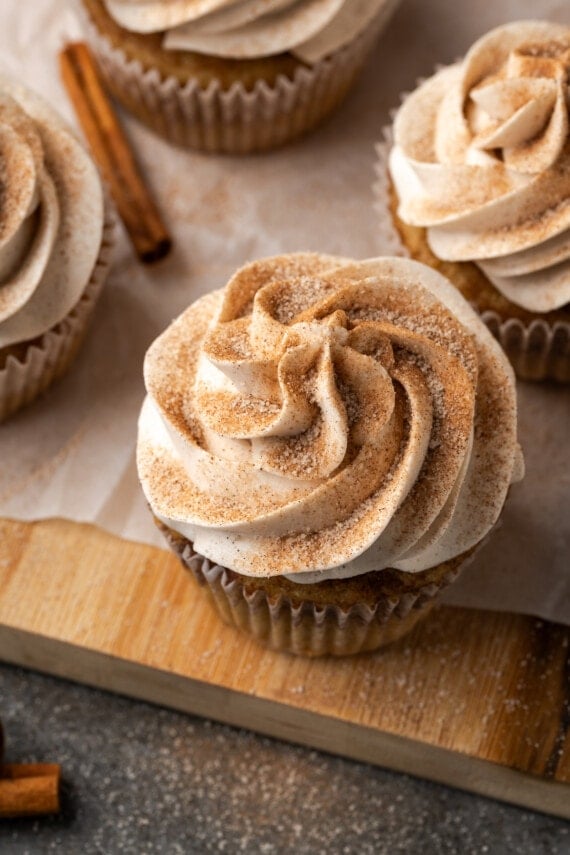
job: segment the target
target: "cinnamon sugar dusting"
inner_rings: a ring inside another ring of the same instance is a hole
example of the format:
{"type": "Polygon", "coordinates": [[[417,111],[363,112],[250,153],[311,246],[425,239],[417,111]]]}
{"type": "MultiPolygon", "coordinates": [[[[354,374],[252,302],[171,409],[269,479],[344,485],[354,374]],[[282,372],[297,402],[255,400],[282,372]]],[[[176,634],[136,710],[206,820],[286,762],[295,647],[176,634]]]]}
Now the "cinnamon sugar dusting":
{"type": "Polygon", "coordinates": [[[400,202],[397,215],[407,224],[427,228],[430,248],[438,258],[448,261],[475,261],[493,285],[510,301],[532,312],[552,311],[570,302],[570,244],[553,262],[550,245],[557,236],[570,233],[570,155],[568,86],[570,71],[570,26],[525,20],[496,28],[477,41],[460,64],[442,70],[424,83],[402,104],[395,121],[395,145],[389,166],[400,202]],[[553,276],[552,264],[565,264],[566,276],[553,276]],[[494,272],[494,266],[503,268],[500,275],[494,272]],[[507,270],[512,256],[513,272],[507,270]],[[528,275],[543,271],[544,277],[528,275]],[[518,256],[525,252],[524,264],[518,256]]]}
{"type": "Polygon", "coordinates": [[[61,119],[38,97],[14,81],[0,77],[0,350],[34,340],[61,322],[79,302],[93,272],[101,246],[103,231],[104,207],[102,187],[94,164],[61,119]]]}
{"type": "MultiPolygon", "coordinates": [[[[236,571],[252,575],[314,571],[355,573],[398,564],[398,555],[406,559],[417,543],[433,541],[432,533],[450,520],[472,451],[474,424],[482,436],[477,404],[482,378],[492,386],[505,371],[498,364],[482,372],[480,363],[490,358],[475,336],[423,281],[421,266],[402,260],[382,259],[356,263],[314,255],[291,255],[259,262],[239,270],[224,292],[217,292],[193,304],[152,346],[144,366],[149,399],[141,421],[138,459],[143,485],[155,514],[193,541],[197,550],[236,571]]],[[[512,430],[496,473],[485,472],[497,497],[509,479],[515,443],[512,430]]],[[[496,411],[484,417],[494,445],[504,431],[505,405],[493,400],[496,411]]],[[[458,519],[462,552],[474,521],[458,519]]],[[[512,382],[506,374],[501,391],[508,402],[512,382]]],[[[496,515],[498,498],[486,508],[486,515],[496,515]]]]}
{"type": "Polygon", "coordinates": [[[203,419],[211,429],[225,435],[248,436],[257,431],[263,432],[264,428],[272,423],[280,410],[280,403],[244,395],[236,395],[230,392],[221,391],[214,393],[205,391],[198,395],[198,404],[203,419]]]}

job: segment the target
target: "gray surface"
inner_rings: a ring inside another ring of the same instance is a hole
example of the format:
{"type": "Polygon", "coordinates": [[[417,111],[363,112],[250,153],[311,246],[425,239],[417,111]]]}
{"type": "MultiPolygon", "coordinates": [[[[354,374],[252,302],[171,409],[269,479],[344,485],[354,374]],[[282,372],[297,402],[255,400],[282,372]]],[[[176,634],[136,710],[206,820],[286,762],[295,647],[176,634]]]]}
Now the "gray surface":
{"type": "Polygon", "coordinates": [[[57,853],[62,855],[180,853],[273,853],[361,855],[403,853],[472,853],[554,855],[570,852],[570,823],[400,775],[296,747],[223,726],[3,665],[0,669],[0,712],[7,734],[7,760],[14,762],[57,761],[63,765],[63,811],[60,817],[41,820],[0,820],[0,854],[57,853]]]}

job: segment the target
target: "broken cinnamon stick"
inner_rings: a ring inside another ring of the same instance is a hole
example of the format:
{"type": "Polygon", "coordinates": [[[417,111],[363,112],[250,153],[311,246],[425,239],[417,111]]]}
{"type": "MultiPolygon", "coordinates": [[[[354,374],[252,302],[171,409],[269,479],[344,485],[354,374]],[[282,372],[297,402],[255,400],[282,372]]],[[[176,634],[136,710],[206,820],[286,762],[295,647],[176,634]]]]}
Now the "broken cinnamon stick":
{"type": "Polygon", "coordinates": [[[60,52],[60,73],[94,157],[108,185],[122,220],[140,259],[146,263],[154,262],[164,257],[171,249],[171,240],[137,166],[130,146],[101,82],[95,62],[86,44],[78,42],[69,44],[60,52]]]}
{"type": "Polygon", "coordinates": [[[42,815],[56,813],[60,811],[59,791],[61,768],[59,764],[8,764],[0,765],[0,817],[9,818],[42,815]]]}

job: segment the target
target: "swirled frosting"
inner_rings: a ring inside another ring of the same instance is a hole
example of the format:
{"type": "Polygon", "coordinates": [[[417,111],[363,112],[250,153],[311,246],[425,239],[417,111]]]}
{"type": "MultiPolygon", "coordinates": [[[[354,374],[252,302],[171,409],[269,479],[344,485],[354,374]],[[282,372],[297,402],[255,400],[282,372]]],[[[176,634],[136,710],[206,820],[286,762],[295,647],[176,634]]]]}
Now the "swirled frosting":
{"type": "Polygon", "coordinates": [[[61,321],[79,300],[93,270],[101,244],[103,224],[103,196],[101,184],[94,164],[58,116],[33,93],[4,78],[0,79],[0,348],[37,337],[61,321]]]}
{"type": "Polygon", "coordinates": [[[180,49],[226,58],[243,59],[265,57],[289,51],[305,62],[312,64],[348,43],[365,31],[379,15],[387,15],[395,5],[395,0],[149,0],[105,0],[108,11],[119,24],[129,30],[140,33],[165,32],[163,46],[167,49],[180,49]]]}
{"type": "Polygon", "coordinates": [[[509,483],[521,476],[521,460],[516,437],[516,406],[512,371],[504,355],[478,317],[447,280],[429,268],[409,260],[382,258],[358,262],[311,254],[294,254],[258,261],[239,270],[225,288],[198,300],[153,343],[145,359],[146,398],[139,421],[138,464],[142,485],[153,512],[162,522],[192,541],[197,552],[244,575],[288,575],[301,583],[343,577],[389,567],[415,573],[468,550],[490,530],[501,510],[509,483]]]}
{"type": "Polygon", "coordinates": [[[499,27],[477,41],[461,62],[437,72],[406,99],[396,116],[390,170],[400,202],[399,215],[406,223],[427,228],[428,241],[435,255],[447,261],[474,261],[500,292],[513,303],[535,312],[548,312],[570,302],[570,147],[568,131],[568,74],[570,67],[570,27],[537,21],[523,21],[499,27]]]}

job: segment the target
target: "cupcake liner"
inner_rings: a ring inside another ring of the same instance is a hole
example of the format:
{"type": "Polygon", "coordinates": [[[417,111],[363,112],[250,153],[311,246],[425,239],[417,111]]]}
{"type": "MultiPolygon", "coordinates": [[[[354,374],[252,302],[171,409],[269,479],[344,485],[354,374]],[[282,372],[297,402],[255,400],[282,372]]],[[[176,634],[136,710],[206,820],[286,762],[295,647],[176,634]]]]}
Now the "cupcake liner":
{"type": "MultiPolygon", "coordinates": [[[[570,382],[570,322],[558,321],[552,324],[539,317],[527,323],[517,318],[502,317],[496,312],[488,310],[481,311],[474,305],[484,323],[503,348],[520,379],[533,381],[552,380],[564,383],[570,382]]],[[[375,166],[376,179],[374,183],[375,209],[377,213],[382,245],[388,255],[410,257],[410,252],[403,242],[393,221],[389,207],[390,189],[388,173],[388,156],[393,143],[392,129],[386,126],[383,130],[383,140],[376,145],[377,160],[375,166]]]]}
{"type": "Polygon", "coordinates": [[[472,555],[467,556],[460,566],[453,566],[434,583],[428,584],[414,592],[381,597],[373,607],[363,603],[353,605],[347,610],[332,604],[323,606],[309,600],[291,599],[285,595],[270,596],[263,590],[248,591],[242,577],[212,562],[195,552],[191,543],[161,523],[160,527],[170,546],[201,586],[206,587],[219,614],[226,623],[246,632],[260,642],[273,649],[312,657],[328,655],[341,656],[375,650],[398,639],[411,630],[431,610],[440,591],[455,580],[472,555]]]}
{"type": "Polygon", "coordinates": [[[275,148],[288,142],[315,127],[342,101],[371,49],[385,20],[385,15],[379,16],[377,23],[351,43],[310,67],[299,66],[292,79],[280,74],[273,86],[260,79],[250,91],[237,81],[225,91],[217,80],[204,89],[191,79],[184,86],[172,77],[163,79],[155,69],[145,70],[139,61],[128,59],[123,51],[113,46],[84,13],[86,36],[97,58],[103,79],[111,93],[131,112],[159,134],[175,144],[209,152],[243,154],[275,148]]]}
{"type": "Polygon", "coordinates": [[[502,319],[496,312],[487,310],[481,313],[482,319],[500,344],[511,362],[518,377],[524,380],[540,381],[549,379],[564,383],[570,383],[570,323],[558,321],[551,325],[541,319],[536,319],[525,325],[519,318],[502,319]]]}
{"type": "Polygon", "coordinates": [[[72,363],[87,331],[88,324],[109,270],[113,243],[114,219],[108,210],[106,211],[100,250],[90,279],[78,302],[63,320],[28,345],[23,360],[11,354],[0,372],[0,422],[31,402],[56,380],[64,374],[72,363]]]}

